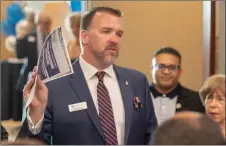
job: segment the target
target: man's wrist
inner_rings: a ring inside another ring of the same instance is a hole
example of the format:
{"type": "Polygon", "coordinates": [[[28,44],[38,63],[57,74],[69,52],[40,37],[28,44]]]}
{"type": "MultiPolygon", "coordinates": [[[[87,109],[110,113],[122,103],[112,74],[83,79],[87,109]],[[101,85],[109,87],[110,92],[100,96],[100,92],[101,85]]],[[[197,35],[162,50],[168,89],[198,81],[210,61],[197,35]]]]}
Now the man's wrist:
{"type": "Polygon", "coordinates": [[[35,111],[30,109],[29,111],[29,115],[31,119],[35,126],[37,124],[43,116],[44,114],[45,113],[40,110],[38,112],[37,110],[35,111]]]}

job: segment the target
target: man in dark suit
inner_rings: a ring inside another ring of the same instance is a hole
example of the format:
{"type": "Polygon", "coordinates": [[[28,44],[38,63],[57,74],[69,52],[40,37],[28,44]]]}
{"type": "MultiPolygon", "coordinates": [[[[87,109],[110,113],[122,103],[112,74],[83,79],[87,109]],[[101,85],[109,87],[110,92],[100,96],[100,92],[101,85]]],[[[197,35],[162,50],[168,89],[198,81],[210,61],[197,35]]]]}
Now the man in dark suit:
{"type": "MultiPolygon", "coordinates": [[[[47,143],[66,145],[66,144],[73,145],[102,145],[106,144],[113,145],[122,145],[126,144],[131,145],[140,145],[149,143],[152,132],[156,127],[157,123],[150,95],[148,82],[144,74],[134,70],[120,67],[113,64],[118,57],[123,31],[122,19],[123,20],[121,11],[113,8],[105,7],[96,7],[86,12],[82,19],[81,32],[81,36],[84,52],[73,65],[74,74],[49,82],[47,88],[38,77],[37,83],[37,87],[35,96],[32,102],[29,106],[27,118],[23,124],[19,136],[26,135],[40,139],[47,143]]],[[[37,74],[37,70],[35,68],[32,77],[25,87],[24,94],[27,99],[35,78],[37,74]]]]}
{"type": "Polygon", "coordinates": [[[21,91],[22,91],[23,88],[27,81],[28,75],[28,73],[32,71],[34,67],[37,63],[37,61],[42,45],[44,42],[50,31],[51,24],[51,20],[49,16],[48,15],[44,13],[40,13],[38,17],[37,28],[37,30],[36,31],[29,34],[22,38],[17,38],[16,49],[16,53],[18,58],[27,58],[27,61],[23,66],[21,70],[20,76],[18,80],[17,87],[15,87],[21,91]]]}
{"type": "Polygon", "coordinates": [[[195,111],[203,113],[205,111],[200,99],[198,92],[192,90],[184,87],[178,82],[178,80],[180,76],[182,71],[181,64],[181,56],[179,52],[175,49],[170,47],[162,47],[155,52],[152,61],[152,78],[153,82],[150,86],[150,90],[152,99],[153,101],[155,112],[158,122],[158,124],[160,124],[171,117],[174,116],[175,112],[186,111],[195,111]]]}

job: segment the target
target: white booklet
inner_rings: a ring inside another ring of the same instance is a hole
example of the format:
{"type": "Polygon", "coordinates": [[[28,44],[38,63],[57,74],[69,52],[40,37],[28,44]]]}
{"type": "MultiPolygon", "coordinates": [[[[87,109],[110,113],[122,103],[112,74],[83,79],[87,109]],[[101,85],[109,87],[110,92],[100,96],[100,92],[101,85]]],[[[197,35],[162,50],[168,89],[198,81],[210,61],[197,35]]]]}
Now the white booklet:
{"type": "Polygon", "coordinates": [[[40,54],[38,61],[38,74],[43,82],[44,83],[69,74],[73,73],[73,71],[71,63],[66,46],[64,41],[62,28],[60,27],[56,29],[47,37],[47,38],[45,41],[40,54]]]}
{"type": "MultiPolygon", "coordinates": [[[[60,27],[55,29],[48,35],[42,47],[39,57],[37,65],[38,69],[38,74],[43,83],[68,75],[73,73],[73,70],[66,45],[66,43],[63,36],[63,31],[62,27],[60,27]]],[[[32,101],[33,99],[36,86],[36,83],[37,77],[32,88],[24,109],[25,112],[27,110],[26,109],[32,101]]]]}

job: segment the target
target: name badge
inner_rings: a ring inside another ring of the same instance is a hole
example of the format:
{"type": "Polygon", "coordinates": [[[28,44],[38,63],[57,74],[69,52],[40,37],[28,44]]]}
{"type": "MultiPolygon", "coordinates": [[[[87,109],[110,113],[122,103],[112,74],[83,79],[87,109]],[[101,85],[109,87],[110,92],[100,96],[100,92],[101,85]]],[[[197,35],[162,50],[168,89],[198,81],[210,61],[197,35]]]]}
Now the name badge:
{"type": "Polygon", "coordinates": [[[28,42],[35,42],[35,40],[36,40],[34,36],[29,36],[28,38],[28,42]]]}
{"type": "Polygon", "coordinates": [[[87,109],[87,103],[85,102],[81,102],[79,103],[68,105],[69,111],[70,112],[72,112],[82,110],[87,109]]]}

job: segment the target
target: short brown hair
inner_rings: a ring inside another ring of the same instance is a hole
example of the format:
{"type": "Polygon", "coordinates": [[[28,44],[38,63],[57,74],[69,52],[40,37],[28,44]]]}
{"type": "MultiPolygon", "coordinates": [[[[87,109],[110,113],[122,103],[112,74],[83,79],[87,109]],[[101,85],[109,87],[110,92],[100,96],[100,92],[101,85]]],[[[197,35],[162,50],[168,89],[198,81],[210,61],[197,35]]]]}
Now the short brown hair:
{"type": "Polygon", "coordinates": [[[199,115],[194,118],[186,118],[182,117],[178,118],[172,118],[166,121],[157,128],[155,134],[153,141],[154,146],[155,145],[215,145],[213,144],[219,145],[224,144],[225,141],[221,132],[220,126],[206,115],[202,114],[199,115]]]}
{"type": "Polygon", "coordinates": [[[95,7],[91,9],[86,12],[85,13],[82,18],[81,25],[81,29],[83,30],[87,30],[90,25],[92,20],[94,16],[97,12],[104,12],[109,13],[116,16],[121,17],[122,17],[122,12],[118,9],[113,8],[109,7],[102,6],[100,7],[95,7]]]}
{"type": "Polygon", "coordinates": [[[179,60],[179,68],[181,66],[182,58],[180,52],[174,48],[165,46],[161,47],[157,50],[155,51],[154,56],[153,58],[157,58],[155,57],[161,54],[170,54],[176,56],[179,60]]]}
{"type": "Polygon", "coordinates": [[[203,103],[203,105],[205,101],[207,96],[213,92],[213,90],[217,89],[218,88],[224,89],[223,90],[225,93],[225,75],[216,74],[218,75],[209,76],[211,77],[207,78],[200,90],[199,93],[200,96],[203,103]]]}

